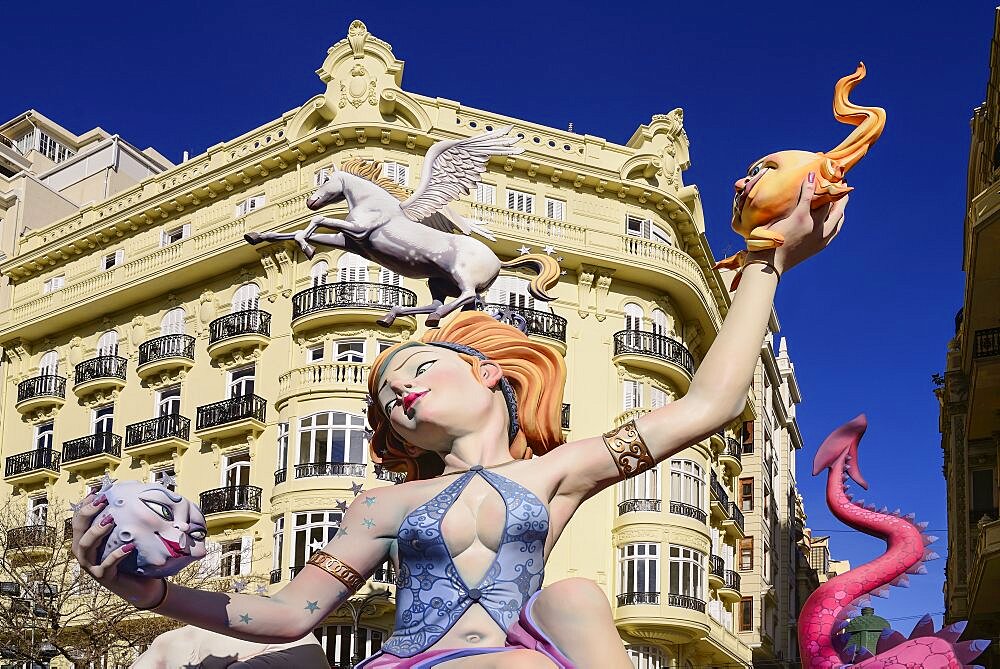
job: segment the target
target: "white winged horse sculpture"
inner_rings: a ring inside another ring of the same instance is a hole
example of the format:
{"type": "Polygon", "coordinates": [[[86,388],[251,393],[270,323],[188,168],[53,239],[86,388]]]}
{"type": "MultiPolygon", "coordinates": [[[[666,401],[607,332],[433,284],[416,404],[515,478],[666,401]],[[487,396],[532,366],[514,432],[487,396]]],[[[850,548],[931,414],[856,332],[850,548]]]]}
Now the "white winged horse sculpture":
{"type": "Polygon", "coordinates": [[[281,240],[295,240],[310,259],[316,251],[310,242],[347,250],[410,278],[428,279],[432,300],[430,305],[410,307],[394,306],[378,323],[388,326],[400,315],[427,314],[426,325],[433,327],[448,314],[474,302],[495,281],[502,267],[534,266],[537,274],[529,284],[529,291],[536,299],[553,300],[545,291],[557,283],[560,273],[558,262],[544,254],[526,254],[504,263],[482,242],[468,235],[475,233],[494,241],[495,237],[480,224],[465,220],[446,205],[476,186],[492,155],[514,155],[524,150],[513,145],[518,139],[508,136],[510,126],[469,138],[435,143],[426,154],[420,184],[411,197],[389,179],[381,178],[381,165],[376,161],[350,160],[331,174],[306,203],[313,211],[346,198],[349,210],[344,221],[317,215],[306,229],[293,233],[247,233],[244,238],[251,244],[281,240]],[[337,231],[332,234],[315,232],[320,228],[337,231]],[[451,234],[457,229],[465,235],[451,234]],[[445,304],[446,297],[456,298],[445,304]]]}

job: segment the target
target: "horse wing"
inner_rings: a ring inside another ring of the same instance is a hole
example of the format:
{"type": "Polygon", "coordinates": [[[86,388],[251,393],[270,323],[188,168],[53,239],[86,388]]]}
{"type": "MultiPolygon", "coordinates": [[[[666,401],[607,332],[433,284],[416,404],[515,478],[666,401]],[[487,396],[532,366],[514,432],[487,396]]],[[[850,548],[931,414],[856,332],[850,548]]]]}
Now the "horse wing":
{"type": "MultiPolygon", "coordinates": [[[[439,142],[429,149],[425,157],[420,184],[412,196],[399,205],[406,217],[415,222],[423,223],[435,213],[457,198],[469,193],[470,189],[480,182],[487,163],[492,155],[515,155],[523,152],[523,148],[514,146],[519,138],[507,136],[513,126],[508,126],[473,137],[439,142]]],[[[466,226],[455,224],[467,234],[473,228],[466,222],[466,226]]]]}
{"type": "Polygon", "coordinates": [[[456,229],[467,235],[475,233],[491,241],[496,241],[496,237],[483,224],[465,219],[446,205],[440,210],[423,219],[419,222],[428,227],[447,233],[454,233],[456,229]]]}

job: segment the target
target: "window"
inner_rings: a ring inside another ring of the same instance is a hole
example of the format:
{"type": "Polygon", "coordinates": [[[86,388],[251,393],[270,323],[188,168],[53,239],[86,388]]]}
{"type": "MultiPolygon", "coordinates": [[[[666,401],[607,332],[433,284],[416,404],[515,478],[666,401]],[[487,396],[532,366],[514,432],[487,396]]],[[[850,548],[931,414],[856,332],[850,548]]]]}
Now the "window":
{"type": "Polygon", "coordinates": [[[702,599],[704,598],[704,569],[705,555],[699,551],[688,547],[675,545],[669,547],[669,592],[673,594],[702,599]]]}
{"type": "Polygon", "coordinates": [[[182,307],[177,307],[167,311],[164,315],[161,321],[161,336],[171,335],[184,334],[185,324],[185,313],[182,307]]]}
{"type": "Polygon", "coordinates": [[[664,407],[669,402],[669,398],[667,392],[661,388],[652,385],[651,390],[651,408],[656,409],[664,407]]]}
{"type": "Polygon", "coordinates": [[[284,517],[279,517],[274,520],[272,563],[272,570],[279,570],[282,565],[284,538],[284,517]]]}
{"type": "Polygon", "coordinates": [[[364,417],[340,412],[332,411],[318,413],[301,418],[299,425],[298,464],[343,463],[364,463],[367,446],[364,417]]]}
{"type": "Polygon", "coordinates": [[[741,429],[741,435],[742,455],[750,454],[754,453],[754,421],[750,420],[751,421],[743,421],[741,429]]]}
{"type": "Polygon", "coordinates": [[[626,411],[633,409],[642,407],[643,403],[642,391],[643,386],[639,381],[625,379],[623,382],[623,410],[626,411]]]}
{"type": "Polygon", "coordinates": [[[656,308],[652,310],[651,327],[651,332],[661,335],[668,335],[668,322],[666,313],[660,309],[656,308]]]}
{"type": "Polygon", "coordinates": [[[507,208],[516,211],[528,214],[534,214],[534,195],[511,189],[507,189],[507,208]]]}
{"type": "Polygon", "coordinates": [[[635,669],[666,669],[669,665],[668,661],[663,651],[657,647],[644,645],[630,645],[626,647],[626,651],[635,669]]]}
{"type": "Polygon", "coordinates": [[[745,597],[740,600],[739,608],[740,612],[739,619],[739,632],[746,632],[753,631],[753,598],[749,597],[745,597]]]}
{"type": "Polygon", "coordinates": [[[249,396],[254,394],[255,376],[255,366],[251,365],[240,369],[233,370],[229,372],[228,397],[232,398],[240,396],[249,396]]]}
{"type": "Polygon", "coordinates": [[[642,593],[659,593],[658,576],[658,555],[659,543],[628,543],[619,547],[619,594],[642,593]]]}
{"type": "Polygon", "coordinates": [[[335,361],[342,362],[363,363],[365,359],[365,340],[345,340],[335,342],[335,361]]]}
{"type": "Polygon", "coordinates": [[[565,221],[565,202],[557,199],[546,198],[546,216],[551,219],[562,221],[565,221]]]}
{"type": "Polygon", "coordinates": [[[295,513],[293,521],[293,544],[292,567],[302,568],[314,552],[323,548],[334,536],[339,528],[342,516],[339,511],[311,511],[302,513],[295,513]]]}
{"type": "Polygon", "coordinates": [[[974,513],[976,523],[985,514],[995,515],[991,510],[996,506],[994,494],[995,487],[993,469],[973,469],[971,473],[971,509],[974,513]]]}
{"type": "Polygon", "coordinates": [[[278,423],[277,448],[277,469],[285,469],[287,465],[287,457],[289,441],[289,422],[278,423]]]}
{"type": "Polygon", "coordinates": [[[33,526],[41,526],[46,525],[47,521],[48,501],[48,497],[43,495],[30,498],[28,502],[27,524],[33,526]]]}
{"type": "Polygon", "coordinates": [[[118,334],[115,330],[110,330],[101,335],[98,341],[97,348],[97,353],[99,357],[114,356],[118,355],[118,334]]]}
{"type": "Polygon", "coordinates": [[[368,282],[368,264],[366,260],[352,253],[343,253],[338,260],[338,282],[368,282]]]}
{"type": "Polygon", "coordinates": [[[404,164],[392,161],[385,161],[382,166],[382,176],[399,185],[404,187],[408,185],[409,167],[404,164]]]}
{"type": "Polygon", "coordinates": [[[59,163],[75,155],[76,152],[54,139],[45,132],[37,128],[35,128],[17,142],[19,149],[23,143],[27,150],[21,153],[34,149],[54,162],[59,163]]]}
{"type": "Polygon", "coordinates": [[[181,414],[181,387],[178,385],[165,388],[157,392],[156,401],[156,411],[158,416],[177,415],[181,414]]]}
{"type": "Polygon", "coordinates": [[[740,478],[740,491],[741,511],[746,512],[752,511],[754,507],[754,482],[753,478],[740,478]]]}
{"type": "Polygon", "coordinates": [[[528,291],[529,282],[524,278],[512,275],[500,275],[494,282],[487,291],[486,299],[487,303],[499,304],[519,308],[533,309],[537,311],[549,312],[550,308],[546,301],[537,301],[528,291]]]}
{"type": "Polygon", "coordinates": [[[310,270],[311,284],[314,287],[327,284],[328,274],[328,263],[324,260],[320,260],[315,263],[310,270]]]}
{"type": "Polygon", "coordinates": [[[619,485],[619,501],[638,500],[660,500],[659,474],[660,474],[658,465],[622,481],[619,485]]]}
{"type": "Polygon", "coordinates": [[[687,460],[670,460],[671,472],[671,501],[687,504],[701,510],[704,506],[704,499],[705,479],[702,467],[693,461],[687,460]]]}
{"type": "Polygon", "coordinates": [[[352,652],[362,658],[370,656],[381,649],[383,641],[383,632],[377,630],[359,626],[357,630],[357,640],[353,639],[352,625],[325,625],[312,631],[326,652],[326,656],[333,667],[353,667],[352,652]]]}
{"type": "Polygon", "coordinates": [[[324,358],[324,343],[306,348],[306,359],[308,364],[313,364],[322,362],[324,358]]]}
{"type": "Polygon", "coordinates": [[[222,482],[224,487],[247,486],[250,484],[250,472],[251,464],[249,452],[240,453],[224,456],[224,461],[223,478],[222,482]]]}
{"type": "Polygon", "coordinates": [[[398,273],[384,267],[379,270],[379,282],[384,285],[389,285],[398,287],[400,286],[401,278],[398,273]]]}
{"type": "Polygon", "coordinates": [[[233,312],[253,310],[257,310],[259,306],[259,286],[255,283],[245,283],[235,292],[231,302],[231,308],[233,312]]]}
{"type": "Polygon", "coordinates": [[[191,230],[190,224],[184,224],[184,225],[169,229],[161,232],[161,246],[167,246],[181,241],[190,236],[191,230]]]}
{"type": "Polygon", "coordinates": [[[103,270],[109,270],[116,266],[121,265],[124,261],[124,249],[119,249],[111,253],[103,256],[102,261],[102,266],[103,270]]]}
{"type": "Polygon", "coordinates": [[[395,345],[396,342],[379,340],[378,342],[377,340],[378,352],[380,354],[395,345]]]}
{"type": "Polygon", "coordinates": [[[258,194],[245,200],[236,206],[236,216],[244,216],[264,206],[266,199],[264,194],[258,194]]]}
{"type": "Polygon", "coordinates": [[[631,215],[626,216],[626,235],[638,237],[664,244],[672,244],[670,236],[661,228],[647,219],[631,215]]]}
{"type": "Polygon", "coordinates": [[[770,547],[766,539],[762,543],[762,568],[761,572],[763,580],[766,582],[771,582],[771,568],[770,547]]]}
{"type": "Polygon", "coordinates": [[[114,405],[110,404],[105,406],[94,408],[92,416],[93,430],[93,434],[109,433],[113,433],[113,419],[114,405]]]}
{"type": "Polygon", "coordinates": [[[43,287],[43,293],[49,293],[63,288],[65,284],[65,274],[51,277],[44,282],[43,287]]]}
{"type": "Polygon", "coordinates": [[[329,179],[331,174],[334,172],[334,168],[322,168],[314,173],[314,177],[313,182],[315,187],[319,187],[329,179]]]}
{"type": "Polygon", "coordinates": [[[50,350],[43,354],[40,360],[39,367],[39,374],[42,376],[53,376],[58,374],[58,353],[54,350],[50,350]]]}
{"type": "Polygon", "coordinates": [[[233,577],[242,574],[242,543],[240,540],[221,542],[221,571],[220,575],[224,577],[233,577]]]}
{"type": "Polygon", "coordinates": [[[153,483],[159,483],[171,491],[176,491],[176,474],[174,466],[171,466],[155,470],[151,474],[151,479],[153,483]]]}
{"type": "Polygon", "coordinates": [[[753,537],[747,537],[740,540],[739,549],[739,569],[743,571],[753,570],[754,554],[754,542],[753,537]]]}
{"type": "Polygon", "coordinates": [[[643,330],[644,315],[643,310],[638,304],[632,303],[626,303],[624,306],[625,330],[643,330]]]}
{"type": "Polygon", "coordinates": [[[50,422],[42,423],[36,426],[35,433],[35,448],[39,450],[51,450],[53,443],[54,422],[50,422]]]}
{"type": "Polygon", "coordinates": [[[496,204],[496,186],[482,182],[477,185],[475,197],[476,202],[492,206],[496,204]]]}

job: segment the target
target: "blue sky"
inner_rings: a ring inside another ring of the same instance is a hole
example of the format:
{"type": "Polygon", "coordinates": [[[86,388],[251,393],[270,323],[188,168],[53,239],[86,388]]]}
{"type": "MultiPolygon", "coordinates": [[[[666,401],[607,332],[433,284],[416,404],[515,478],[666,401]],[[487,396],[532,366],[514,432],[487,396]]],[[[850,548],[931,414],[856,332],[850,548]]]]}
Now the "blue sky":
{"type": "MultiPolygon", "coordinates": [[[[245,1],[238,3],[11,3],[5,10],[4,44],[10,72],[0,99],[0,118],[10,118],[31,106],[77,132],[99,125],[141,147],[154,146],[174,161],[259,126],[323,90],[314,72],[353,18],[360,18],[407,63],[403,88],[563,129],[572,121],[576,130],[623,143],[649,116],[683,106],[693,161],[684,181],[700,186],[710,240],[717,258],[741,241],[728,228],[733,183],[756,158],[781,148],[822,150],[834,147],[848,132],[830,114],[832,86],[864,59],[870,74],[853,95],[858,102],[886,107],[889,119],[883,137],[849,176],[854,191],[842,234],[822,256],[790,272],[781,283],[776,305],[805,398],[798,415],[806,446],[800,456],[799,477],[812,527],[835,532],[834,554],[860,564],[882,551],[880,541],[845,533],[824,507],[821,479],[808,476],[813,452],[827,433],[863,410],[871,423],[861,448],[861,466],[873,489],[866,499],[917,513],[943,539],[936,547],[945,554],[945,489],[931,373],[940,372],[962,298],[961,243],[971,112],[984,99],[993,16],[992,3],[974,0],[926,5],[911,2],[813,3],[658,2],[633,4],[533,2],[347,3],[245,1]]],[[[907,633],[917,614],[942,611],[943,559],[877,608],[907,633]]]]}

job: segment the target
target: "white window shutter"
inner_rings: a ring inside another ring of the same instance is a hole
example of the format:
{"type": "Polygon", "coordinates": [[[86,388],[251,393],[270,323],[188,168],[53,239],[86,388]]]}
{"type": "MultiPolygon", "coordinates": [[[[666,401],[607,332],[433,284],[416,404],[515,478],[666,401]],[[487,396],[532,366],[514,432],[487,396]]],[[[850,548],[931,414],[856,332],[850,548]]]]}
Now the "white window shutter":
{"type": "Polygon", "coordinates": [[[200,578],[207,578],[217,576],[221,573],[221,566],[222,548],[220,543],[210,541],[206,541],[206,555],[199,563],[198,573],[200,578]]]}
{"type": "Polygon", "coordinates": [[[124,261],[124,249],[118,249],[115,253],[115,265],[121,265],[124,261]]]}
{"type": "Polygon", "coordinates": [[[241,540],[240,575],[248,575],[251,573],[252,561],[252,554],[253,542],[254,540],[252,536],[243,536],[241,540]]]}
{"type": "Polygon", "coordinates": [[[189,223],[183,225],[182,236],[182,238],[186,238],[190,237],[191,233],[191,224],[189,223]]]}

